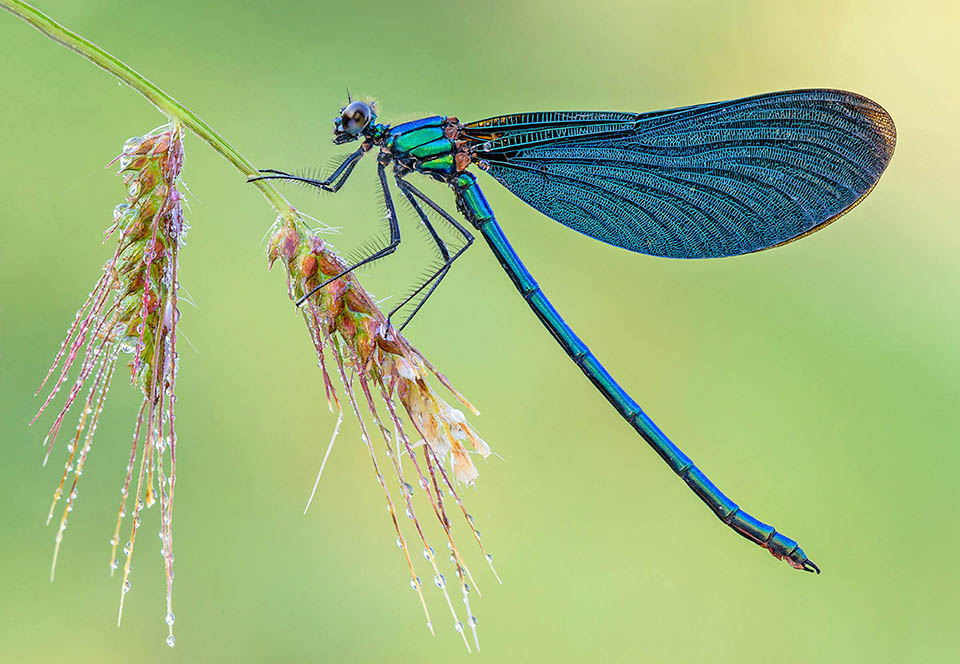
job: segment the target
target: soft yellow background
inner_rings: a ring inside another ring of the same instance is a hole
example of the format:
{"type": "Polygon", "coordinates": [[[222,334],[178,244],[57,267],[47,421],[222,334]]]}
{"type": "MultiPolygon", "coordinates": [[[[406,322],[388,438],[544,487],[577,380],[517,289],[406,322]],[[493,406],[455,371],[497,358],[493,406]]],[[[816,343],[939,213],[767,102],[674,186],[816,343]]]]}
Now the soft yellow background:
{"type": "MultiPolygon", "coordinates": [[[[779,250],[728,260],[685,262],[642,257],[584,238],[526,207],[484,175],[480,179],[509,236],[555,304],[650,414],[732,498],[799,541],[825,572],[819,577],[794,571],[725,529],[602,400],[539,326],[481,242],[469,252],[409,330],[409,336],[484,412],[474,422],[504,461],[491,457],[467,500],[505,582],[498,587],[467,537],[460,537],[485,596],[475,600],[483,651],[469,661],[790,662],[948,662],[960,657],[958,642],[958,275],[958,13],[955,3],[583,2],[153,2],[48,2],[43,9],[127,61],[186,103],[261,167],[323,167],[346,150],[330,145],[330,121],[345,100],[344,87],[378,97],[384,122],[442,113],[472,120],[503,112],[561,109],[651,110],[803,86],[847,87],[886,106],[899,127],[898,153],[874,193],[850,215],[824,232],[779,250]]],[[[183,305],[182,329],[197,350],[181,342],[175,598],[177,648],[165,647],[161,558],[139,547],[123,627],[114,626],[120,581],[107,575],[109,545],[138,395],[120,379],[114,384],[65,538],[56,583],[46,580],[55,530],[42,525],[62,465],[64,439],[45,470],[39,444],[52,416],[25,427],[38,403],[31,394],[110,250],[97,241],[124,189],[107,164],[125,140],[163,122],[141,97],[7,14],[0,15],[0,660],[46,662],[457,661],[466,656],[436,588],[426,584],[438,636],[429,636],[355,426],[348,418],[309,514],[300,514],[335,419],[326,409],[311,345],[285,294],[281,272],[267,273],[261,238],[273,218],[266,204],[224,161],[192,136],[186,141],[191,230],[181,261],[182,283],[198,306],[183,305]]],[[[346,252],[379,228],[372,158],[337,197],[290,192],[302,209],[344,230],[333,242],[346,252]]],[[[408,289],[425,245],[408,214],[402,251],[362,277],[379,297],[408,289]]],[[[449,191],[426,184],[440,201],[452,207],[449,191]]]]}

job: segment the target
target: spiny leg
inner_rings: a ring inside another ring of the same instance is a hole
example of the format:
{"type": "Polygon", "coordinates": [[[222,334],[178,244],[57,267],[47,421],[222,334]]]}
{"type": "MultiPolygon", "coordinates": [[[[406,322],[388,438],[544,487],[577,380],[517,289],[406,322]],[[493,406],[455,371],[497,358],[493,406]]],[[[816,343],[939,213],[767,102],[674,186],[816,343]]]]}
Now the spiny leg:
{"type": "Polygon", "coordinates": [[[281,171],[273,169],[259,169],[259,173],[267,173],[267,175],[249,177],[247,181],[251,182],[274,179],[295,181],[314,186],[325,191],[336,192],[341,188],[350,175],[357,164],[370,148],[366,143],[345,159],[326,180],[319,180],[297,176],[281,171]]]}
{"type": "Polygon", "coordinates": [[[387,319],[388,326],[392,325],[391,321],[393,316],[426,288],[430,286],[426,294],[420,300],[397,330],[402,331],[423,306],[447,272],[452,262],[452,258],[445,246],[436,234],[434,229],[430,226],[422,209],[409,192],[404,192],[411,204],[430,231],[432,236],[439,241],[438,246],[442,246],[441,253],[444,260],[442,265],[416,288],[401,302],[389,312],[387,319]]]}
{"type": "Polygon", "coordinates": [[[398,329],[402,331],[423,306],[436,289],[449,270],[453,262],[467,250],[474,240],[473,235],[451,215],[410,183],[398,176],[397,184],[427,227],[431,235],[441,249],[441,253],[445,260],[444,264],[429,278],[388,314],[388,326],[391,317],[414,297],[429,285],[429,289],[398,329]],[[452,226],[464,238],[465,244],[451,256],[442,241],[434,230],[421,206],[416,202],[415,197],[420,199],[452,226]]]}
{"type": "Polygon", "coordinates": [[[384,257],[394,252],[401,241],[398,219],[392,197],[389,190],[386,173],[386,161],[378,161],[378,174],[387,211],[387,217],[390,233],[390,240],[388,245],[346,268],[338,274],[334,275],[313,288],[296,301],[296,306],[300,306],[311,296],[325,286],[364,265],[384,257]]]}
{"type": "MultiPolygon", "coordinates": [[[[451,259],[449,251],[445,243],[436,231],[423,209],[417,202],[412,193],[405,188],[405,183],[400,176],[396,176],[396,183],[419,217],[439,251],[443,262],[439,268],[389,312],[387,319],[387,324],[390,328],[392,316],[405,306],[427,286],[436,279],[439,274],[449,267],[451,259]]],[[[401,326],[400,331],[409,322],[413,314],[410,314],[401,326]]],[[[422,306],[422,301],[417,307],[414,312],[422,306]]]]}

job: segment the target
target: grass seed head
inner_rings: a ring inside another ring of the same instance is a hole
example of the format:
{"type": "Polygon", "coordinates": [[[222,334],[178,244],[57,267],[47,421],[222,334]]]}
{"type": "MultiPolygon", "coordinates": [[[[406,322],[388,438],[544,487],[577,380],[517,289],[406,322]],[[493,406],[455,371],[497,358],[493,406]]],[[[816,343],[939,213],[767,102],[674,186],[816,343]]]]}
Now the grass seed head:
{"type": "MultiPolygon", "coordinates": [[[[447,510],[460,510],[464,522],[492,569],[492,557],[486,553],[458,491],[459,485],[473,485],[479,475],[471,454],[486,458],[491,451],[460,410],[446,402],[431,385],[432,379],[447,388],[462,406],[477,416],[478,412],[404,337],[387,324],[386,317],[351,273],[321,288],[304,303],[300,310],[317,353],[328,403],[340,410],[341,402],[329,373],[337,373],[348,403],[361,428],[361,437],[385,495],[399,544],[411,575],[411,586],[417,593],[432,632],[432,624],[423,594],[423,586],[415,570],[410,544],[401,527],[397,507],[410,521],[436,584],[445,598],[455,625],[469,650],[470,646],[458,613],[450,599],[450,587],[439,567],[449,564],[435,554],[417,514],[418,504],[432,511],[441,528],[450,553],[449,558],[477,649],[476,619],[470,611],[469,592],[477,586],[454,539],[454,529],[447,510]],[[382,453],[393,472],[399,492],[391,492],[363,412],[367,414],[382,441],[382,453]],[[400,416],[398,406],[406,413],[406,421],[400,416]]],[[[347,267],[331,247],[292,210],[278,219],[267,251],[270,265],[280,260],[286,272],[289,298],[296,301],[326,280],[342,272],[347,267]]]]}
{"type": "Polygon", "coordinates": [[[61,541],[77,496],[77,486],[110,384],[121,356],[128,356],[129,377],[144,395],[135,422],[133,438],[112,545],[110,564],[111,574],[118,568],[117,554],[121,528],[129,506],[133,510],[129,535],[122,549],[124,556],[119,619],[130,584],[131,563],[143,509],[160,503],[160,533],[167,586],[165,621],[168,626],[167,644],[174,645],[172,601],[173,563],[172,512],[176,476],[175,387],[178,365],[176,345],[177,327],[178,256],[187,229],[178,186],[183,160],[182,130],[178,124],[167,124],[143,136],[128,139],[115,162],[127,188],[126,200],[114,209],[112,224],[106,230],[104,242],[116,235],[117,246],[85,303],[79,310],[38,393],[57,375],[34,421],[49,406],[78,363],[79,369],[64,403],[46,437],[46,463],[66,415],[86,387],[86,394],[73,438],[67,446],[67,461],[47,519],[49,523],[69,481],[70,485],[56,538],[51,575],[52,580],[61,541]]]}

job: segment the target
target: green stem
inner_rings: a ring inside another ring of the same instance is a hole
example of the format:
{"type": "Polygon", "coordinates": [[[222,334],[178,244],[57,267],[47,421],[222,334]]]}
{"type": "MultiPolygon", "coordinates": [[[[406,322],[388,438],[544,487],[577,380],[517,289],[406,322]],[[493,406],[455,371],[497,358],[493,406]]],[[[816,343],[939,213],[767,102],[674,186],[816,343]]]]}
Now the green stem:
{"type": "MultiPolygon", "coordinates": [[[[43,34],[92,62],[141,94],[170,119],[183,124],[236,167],[245,176],[257,175],[257,169],[238,151],[194,113],[150,81],[123,62],[91,42],[71,31],[31,5],[19,0],[0,0],[0,7],[29,23],[43,34]]],[[[268,182],[260,180],[254,183],[279,214],[289,214],[293,208],[281,193],[268,182]]]]}

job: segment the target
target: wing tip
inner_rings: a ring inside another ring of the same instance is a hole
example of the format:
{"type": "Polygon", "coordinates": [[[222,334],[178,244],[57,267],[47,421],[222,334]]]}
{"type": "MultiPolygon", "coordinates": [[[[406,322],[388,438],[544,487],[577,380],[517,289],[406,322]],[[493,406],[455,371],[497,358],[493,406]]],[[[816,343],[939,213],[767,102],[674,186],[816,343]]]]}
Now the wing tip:
{"type": "Polygon", "coordinates": [[[895,123],[890,113],[882,106],[872,99],[858,93],[842,90],[832,90],[850,99],[844,102],[865,119],[873,129],[876,135],[875,148],[878,159],[882,166],[879,173],[882,173],[886,166],[891,160],[895,150],[897,141],[897,131],[895,123]]]}
{"type": "Polygon", "coordinates": [[[868,119],[875,128],[882,141],[881,152],[883,158],[884,168],[891,161],[896,147],[897,139],[897,131],[896,126],[892,117],[882,106],[876,104],[874,109],[866,114],[868,119]]]}

